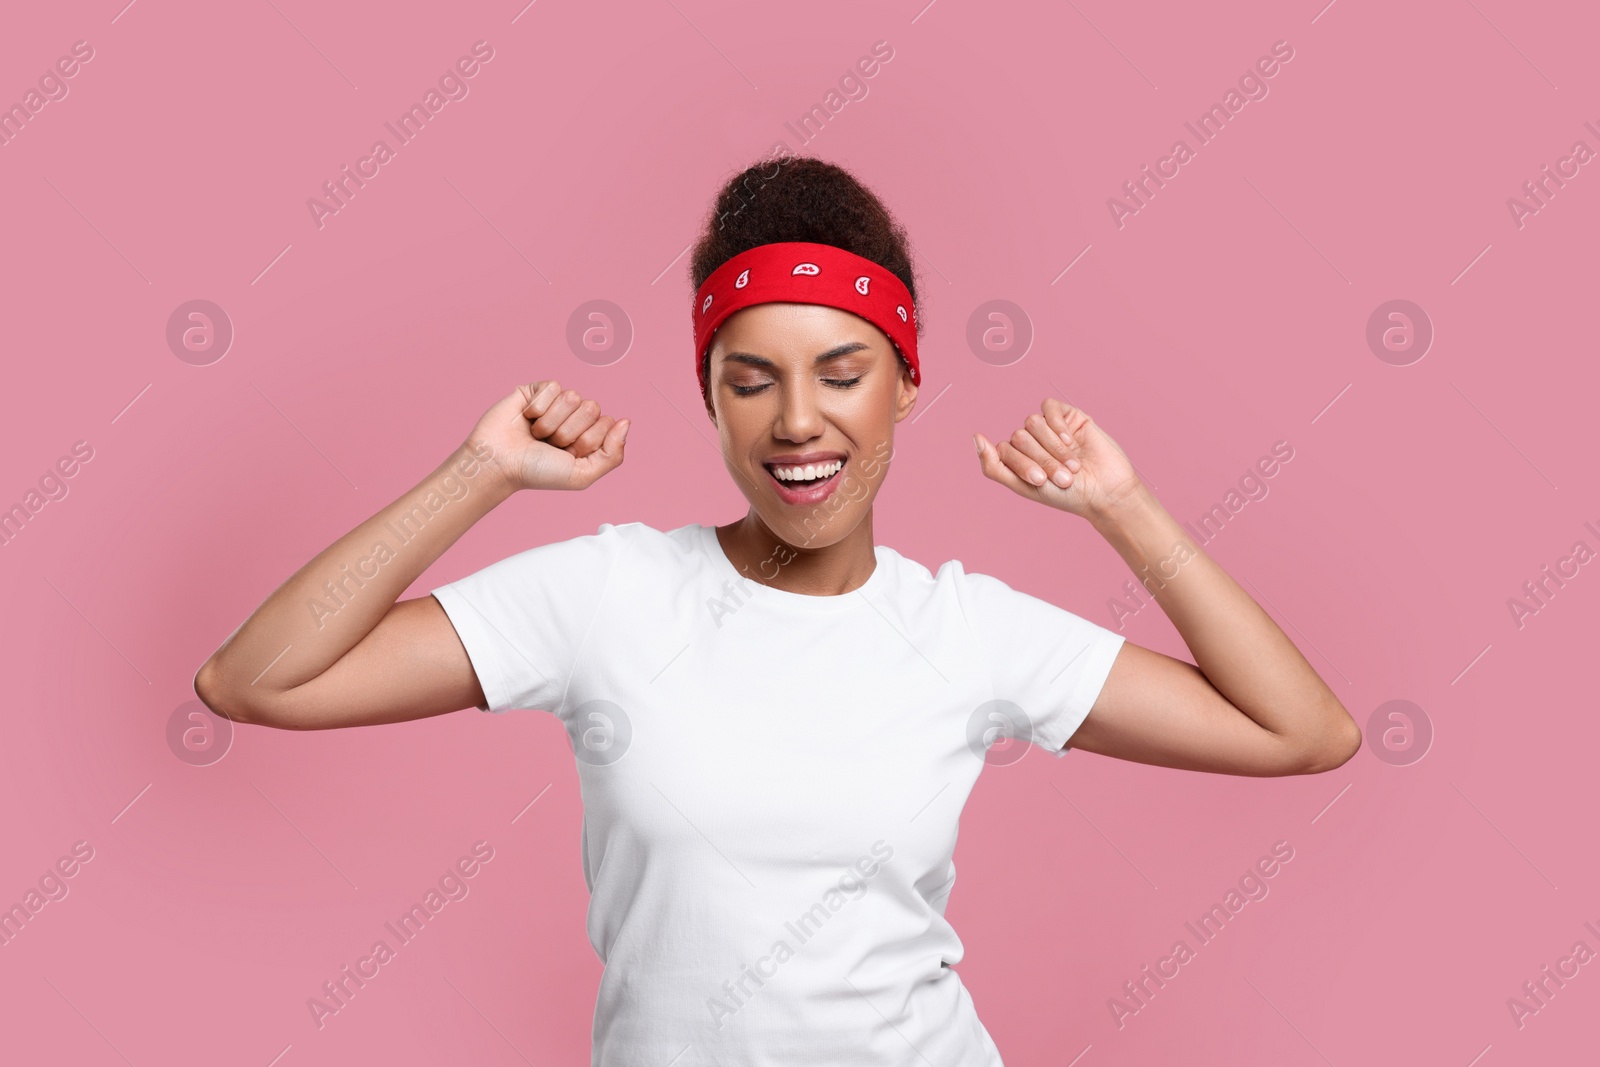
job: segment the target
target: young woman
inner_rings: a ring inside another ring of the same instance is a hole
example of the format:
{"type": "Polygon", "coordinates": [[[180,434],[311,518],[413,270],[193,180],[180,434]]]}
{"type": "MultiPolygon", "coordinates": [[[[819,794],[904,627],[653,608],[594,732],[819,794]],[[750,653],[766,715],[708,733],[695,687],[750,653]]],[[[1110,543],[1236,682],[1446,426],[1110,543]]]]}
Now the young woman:
{"type": "Polygon", "coordinates": [[[1166,513],[1113,440],[1084,411],[1050,397],[1004,442],[974,436],[983,474],[1027,499],[1087,519],[1120,554],[1179,630],[1198,666],[1126,642],[1122,636],[950,560],[935,573],[874,541],[872,508],[893,457],[894,430],[918,398],[916,287],[904,234],[877,198],[838,166],[793,157],[750,169],[725,184],[693,255],[695,366],[727,470],[750,503],[747,514],[722,526],[599,525],[598,533],[531,548],[413,600],[395,599],[468,528],[517,490],[582,490],[621,464],[628,425],[550,379],[522,387],[489,409],[460,448],[417,486],[316,556],[273,593],[199,669],[194,688],[210,709],[238,721],[295,730],[399,722],[461,709],[545,709],[564,720],[577,761],[584,809],[582,862],[591,893],[587,933],[605,965],[593,1025],[593,1064],[614,1067],[744,1065],[1000,1065],[1001,1059],[954,969],[964,949],[943,914],[956,874],[951,860],[960,812],[996,738],[1191,770],[1262,776],[1316,773],[1342,765],[1360,746],[1357,724],[1276,624],[1166,513]]]}

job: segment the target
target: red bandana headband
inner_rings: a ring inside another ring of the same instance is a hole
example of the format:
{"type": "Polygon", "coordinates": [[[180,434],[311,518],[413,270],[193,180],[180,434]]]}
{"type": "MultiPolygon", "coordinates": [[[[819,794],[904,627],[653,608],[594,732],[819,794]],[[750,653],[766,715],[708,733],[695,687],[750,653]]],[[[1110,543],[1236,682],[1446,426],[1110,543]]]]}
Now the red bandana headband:
{"type": "Polygon", "coordinates": [[[693,311],[695,334],[695,364],[703,394],[706,390],[703,362],[714,333],[731,314],[748,306],[771,302],[791,302],[824,305],[848,311],[876,325],[888,336],[910,368],[913,383],[920,386],[915,311],[909,291],[900,279],[875,262],[835,246],[806,242],[781,242],[759,245],[735,256],[718,267],[698,290],[693,311]]]}

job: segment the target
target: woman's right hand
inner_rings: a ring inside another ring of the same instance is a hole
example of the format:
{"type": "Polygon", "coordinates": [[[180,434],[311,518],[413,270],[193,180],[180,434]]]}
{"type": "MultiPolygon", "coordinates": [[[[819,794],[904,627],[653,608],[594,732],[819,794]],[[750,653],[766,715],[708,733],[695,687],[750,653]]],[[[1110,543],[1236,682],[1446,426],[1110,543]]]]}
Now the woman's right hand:
{"type": "Polygon", "coordinates": [[[584,399],[574,390],[563,390],[555,380],[544,380],[522,386],[489,409],[478,422],[468,440],[469,444],[485,443],[493,450],[489,462],[511,489],[582,490],[621,464],[629,420],[602,416],[597,401],[584,399]]]}

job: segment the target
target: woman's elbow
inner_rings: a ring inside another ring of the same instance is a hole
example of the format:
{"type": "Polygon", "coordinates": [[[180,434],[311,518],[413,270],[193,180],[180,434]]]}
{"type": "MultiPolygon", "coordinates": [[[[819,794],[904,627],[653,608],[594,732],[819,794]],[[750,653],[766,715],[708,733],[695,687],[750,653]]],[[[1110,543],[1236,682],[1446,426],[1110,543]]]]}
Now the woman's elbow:
{"type": "Polygon", "coordinates": [[[1343,707],[1339,706],[1337,723],[1319,738],[1316,743],[1308,746],[1303,750],[1298,765],[1292,773],[1301,774],[1317,774],[1336,769],[1349,761],[1361,748],[1363,737],[1359,726],[1343,707]]]}
{"type": "Polygon", "coordinates": [[[234,687],[227,683],[214,659],[208,659],[198,670],[193,680],[193,688],[198,700],[217,716],[228,719],[237,724],[274,725],[269,719],[260,715],[258,709],[253,709],[248,701],[240,699],[234,687]]]}

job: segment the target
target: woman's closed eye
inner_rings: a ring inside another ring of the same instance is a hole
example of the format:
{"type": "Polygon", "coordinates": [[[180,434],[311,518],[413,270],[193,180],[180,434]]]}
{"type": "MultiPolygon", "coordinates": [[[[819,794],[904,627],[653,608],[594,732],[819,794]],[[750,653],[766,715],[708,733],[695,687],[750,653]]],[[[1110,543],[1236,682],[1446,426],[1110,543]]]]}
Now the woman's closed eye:
{"type": "MultiPolygon", "coordinates": [[[[851,388],[860,382],[862,375],[847,379],[822,378],[823,383],[839,388],[851,388]]],[[[757,394],[772,384],[768,382],[753,386],[733,385],[732,387],[737,395],[745,396],[757,394]]]]}

